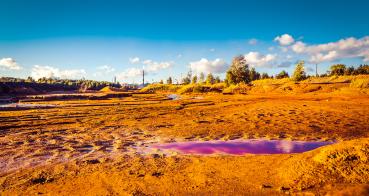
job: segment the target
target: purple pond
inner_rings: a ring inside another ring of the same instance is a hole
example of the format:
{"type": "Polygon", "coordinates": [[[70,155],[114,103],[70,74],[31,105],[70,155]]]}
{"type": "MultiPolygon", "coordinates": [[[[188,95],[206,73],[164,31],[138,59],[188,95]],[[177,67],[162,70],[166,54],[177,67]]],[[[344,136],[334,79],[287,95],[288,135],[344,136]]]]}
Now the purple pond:
{"type": "Polygon", "coordinates": [[[276,140],[249,139],[251,140],[241,140],[219,141],[200,141],[180,142],[160,144],[155,144],[150,147],[165,151],[173,151],[185,154],[196,154],[200,155],[217,154],[230,154],[234,155],[253,154],[279,154],[300,153],[312,150],[325,145],[333,144],[335,142],[313,141],[298,141],[276,140]]]}

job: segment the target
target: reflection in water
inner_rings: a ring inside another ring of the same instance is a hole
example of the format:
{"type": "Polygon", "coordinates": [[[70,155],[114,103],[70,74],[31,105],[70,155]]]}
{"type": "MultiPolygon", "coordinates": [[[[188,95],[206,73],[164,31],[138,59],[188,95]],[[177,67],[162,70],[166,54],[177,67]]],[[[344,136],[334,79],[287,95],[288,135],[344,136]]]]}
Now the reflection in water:
{"type": "Polygon", "coordinates": [[[202,155],[213,154],[231,154],[235,155],[250,154],[277,154],[300,153],[312,150],[316,148],[335,143],[333,142],[311,141],[299,141],[277,140],[265,140],[260,139],[256,140],[242,140],[220,141],[202,141],[180,142],[153,145],[150,147],[165,151],[174,151],[179,152],[185,154],[198,154],[202,155]]]}
{"type": "Polygon", "coordinates": [[[34,104],[18,103],[11,103],[9,104],[0,104],[0,108],[41,108],[54,107],[57,105],[47,104],[34,104]]]}
{"type": "Polygon", "coordinates": [[[176,100],[180,99],[180,96],[176,94],[171,94],[167,96],[168,98],[172,100],[176,100]]]}

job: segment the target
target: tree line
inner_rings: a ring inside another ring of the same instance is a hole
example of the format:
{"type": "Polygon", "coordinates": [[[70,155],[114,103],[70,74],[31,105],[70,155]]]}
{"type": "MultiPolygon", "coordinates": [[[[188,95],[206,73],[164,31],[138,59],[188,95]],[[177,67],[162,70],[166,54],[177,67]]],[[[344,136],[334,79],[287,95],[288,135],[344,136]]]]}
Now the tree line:
{"type": "Polygon", "coordinates": [[[99,90],[107,86],[119,88],[122,86],[118,83],[113,83],[104,81],[84,80],[85,79],[79,80],[60,79],[50,78],[45,78],[45,77],[35,80],[31,77],[24,79],[9,77],[0,77],[1,91],[4,92],[11,92],[13,89],[21,87],[31,88],[40,91],[45,91],[68,90],[99,90]]]}
{"type": "MultiPolygon", "coordinates": [[[[246,58],[242,55],[238,56],[234,57],[230,66],[226,73],[226,77],[223,82],[228,85],[243,83],[247,84],[255,80],[272,78],[281,79],[286,78],[290,78],[295,81],[300,81],[308,78],[309,77],[305,71],[305,61],[299,61],[295,66],[295,68],[291,76],[290,76],[288,72],[284,70],[274,76],[270,76],[266,73],[260,73],[256,71],[254,67],[250,67],[246,58]]],[[[369,65],[359,65],[356,69],[353,65],[348,67],[343,64],[335,64],[330,67],[326,74],[317,75],[317,77],[335,76],[352,75],[369,75],[369,65]]],[[[200,76],[192,75],[192,71],[189,71],[186,76],[182,79],[181,84],[211,84],[218,83],[222,82],[219,76],[214,77],[213,73],[209,73],[205,79],[204,73],[200,73],[200,76]]],[[[172,84],[172,77],[167,78],[167,84],[172,84]]],[[[163,85],[163,79],[159,82],[163,85]]]]}

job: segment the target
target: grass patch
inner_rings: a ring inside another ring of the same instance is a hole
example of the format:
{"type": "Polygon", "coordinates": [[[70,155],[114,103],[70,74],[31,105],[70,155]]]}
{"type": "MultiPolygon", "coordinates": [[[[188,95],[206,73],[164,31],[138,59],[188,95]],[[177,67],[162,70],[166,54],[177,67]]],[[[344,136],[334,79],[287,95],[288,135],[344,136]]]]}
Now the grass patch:
{"type": "Polygon", "coordinates": [[[226,94],[246,94],[251,88],[251,86],[243,83],[242,83],[235,85],[231,85],[226,88],[224,88],[223,93],[226,94]]]}
{"type": "Polygon", "coordinates": [[[175,92],[182,87],[180,86],[182,85],[165,84],[151,84],[141,89],[140,92],[151,93],[153,93],[157,91],[164,91],[171,92],[175,92]]]}
{"type": "Polygon", "coordinates": [[[280,85],[288,83],[295,83],[289,78],[284,78],[282,79],[264,79],[252,81],[251,83],[253,86],[257,86],[274,85],[280,85]]]}
{"type": "Polygon", "coordinates": [[[352,81],[351,79],[350,87],[355,88],[369,88],[369,77],[364,75],[362,76],[356,76],[352,81]]]}

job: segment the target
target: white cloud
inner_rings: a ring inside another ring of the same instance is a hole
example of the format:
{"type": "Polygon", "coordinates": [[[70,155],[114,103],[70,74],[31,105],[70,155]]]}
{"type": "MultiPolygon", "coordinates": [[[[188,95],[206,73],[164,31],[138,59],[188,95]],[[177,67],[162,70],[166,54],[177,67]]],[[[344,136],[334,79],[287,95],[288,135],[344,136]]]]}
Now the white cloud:
{"type": "Polygon", "coordinates": [[[248,43],[248,44],[252,45],[256,45],[258,42],[258,40],[254,38],[253,38],[249,40],[248,43]]]}
{"type": "Polygon", "coordinates": [[[190,62],[189,65],[192,71],[196,73],[201,73],[201,72],[206,74],[209,73],[221,73],[225,72],[228,66],[226,62],[223,60],[218,58],[212,61],[207,60],[209,59],[203,58],[201,60],[193,62],[190,62]]]}
{"type": "Polygon", "coordinates": [[[294,39],[291,35],[287,34],[282,34],[284,35],[278,36],[273,40],[279,42],[280,45],[284,46],[291,45],[293,43],[294,43],[295,40],[294,39]]]}
{"type": "Polygon", "coordinates": [[[292,50],[296,53],[309,55],[311,63],[329,62],[346,58],[356,58],[354,57],[362,58],[364,62],[369,62],[369,36],[362,37],[364,38],[357,39],[353,37],[342,39],[336,42],[325,43],[325,44],[308,45],[300,41],[296,42],[292,47],[292,50]]]}
{"type": "Polygon", "coordinates": [[[134,58],[129,58],[130,63],[132,64],[136,64],[140,63],[140,58],[138,57],[132,57],[134,58]]]}
{"type": "Polygon", "coordinates": [[[50,78],[70,79],[80,79],[86,75],[86,74],[85,70],[81,69],[59,70],[61,69],[49,66],[34,65],[32,69],[31,75],[34,79],[38,79],[43,77],[50,78]]]}
{"type": "Polygon", "coordinates": [[[300,41],[296,42],[296,43],[292,45],[292,50],[297,53],[303,53],[305,51],[305,47],[306,47],[305,43],[304,43],[300,41]]]}
{"type": "Polygon", "coordinates": [[[0,68],[3,68],[13,70],[19,70],[23,68],[13,59],[11,58],[3,58],[1,59],[0,60],[0,68]]]}
{"type": "Polygon", "coordinates": [[[103,71],[105,73],[110,73],[115,71],[115,69],[109,65],[104,65],[96,68],[100,71],[103,71]]]}
{"type": "Polygon", "coordinates": [[[280,47],[280,50],[285,53],[288,52],[288,48],[286,47],[280,47]]]}
{"type": "Polygon", "coordinates": [[[325,54],[320,53],[313,55],[310,57],[310,61],[313,63],[328,62],[336,60],[338,58],[338,54],[337,51],[330,51],[326,54],[325,54]]]}
{"type": "Polygon", "coordinates": [[[182,54],[178,54],[177,57],[177,58],[181,58],[183,55],[182,54]]]}
{"type": "Polygon", "coordinates": [[[266,66],[270,66],[270,62],[271,63],[275,60],[277,56],[273,54],[271,54],[263,55],[258,52],[249,52],[249,53],[244,55],[247,61],[250,65],[251,66],[255,67],[260,66],[258,67],[266,66]]]}
{"type": "Polygon", "coordinates": [[[216,49],[212,48],[208,50],[211,52],[215,52],[215,50],[216,49]]]}
{"type": "Polygon", "coordinates": [[[150,60],[147,60],[143,61],[143,64],[146,65],[145,70],[148,72],[156,72],[160,70],[169,68],[170,67],[175,63],[173,62],[158,62],[150,60]]]}
{"type": "Polygon", "coordinates": [[[122,72],[117,75],[117,79],[119,80],[123,80],[131,78],[134,78],[142,75],[142,69],[134,68],[129,68],[122,72]]]}
{"type": "MultiPolygon", "coordinates": [[[[146,66],[144,68],[145,72],[145,76],[147,74],[151,74],[156,73],[161,70],[163,70],[169,68],[174,65],[174,62],[170,61],[158,62],[147,59],[149,60],[139,61],[146,66]]],[[[134,78],[142,75],[142,69],[133,67],[134,68],[129,68],[122,72],[118,74],[117,75],[118,80],[125,80],[130,78],[134,78]]]]}

